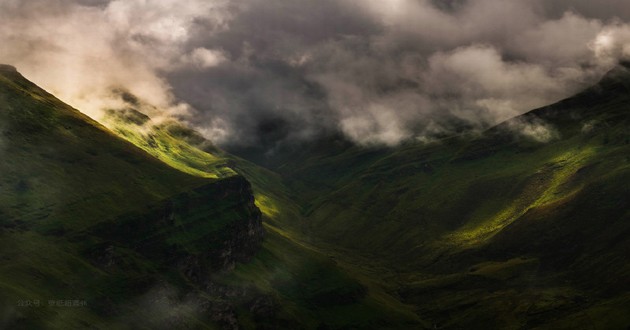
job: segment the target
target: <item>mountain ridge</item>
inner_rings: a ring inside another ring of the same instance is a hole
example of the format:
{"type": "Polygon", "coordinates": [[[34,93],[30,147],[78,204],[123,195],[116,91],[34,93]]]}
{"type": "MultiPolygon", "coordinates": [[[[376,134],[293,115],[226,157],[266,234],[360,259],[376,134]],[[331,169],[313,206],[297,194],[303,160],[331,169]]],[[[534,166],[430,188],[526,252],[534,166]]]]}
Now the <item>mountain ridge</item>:
{"type": "MultiPolygon", "coordinates": [[[[92,265],[122,278],[101,278],[89,285],[117,290],[131,283],[152,293],[152,281],[146,281],[144,268],[154,269],[152,274],[167,274],[171,285],[183,280],[213,298],[196,297],[204,322],[226,328],[414,328],[502,328],[573,329],[591,321],[611,329],[630,327],[627,253],[630,249],[630,188],[630,136],[629,125],[630,73],[623,63],[591,88],[552,105],[536,109],[501,124],[470,140],[459,136],[431,144],[405,144],[395,148],[362,148],[335,138],[294,150],[267,169],[222,151],[189,130],[176,124],[146,126],[150,119],[135,113],[142,100],[130,101],[128,109],[111,109],[109,126],[113,133],[141,148],[143,157],[157,157],[188,173],[165,171],[163,180],[189,183],[192,189],[168,194],[168,199],[153,198],[142,207],[114,218],[110,227],[106,221],[87,228],[44,227],[33,233],[26,231],[37,244],[49,244],[46,237],[72,236],[92,265]],[[257,228],[246,252],[261,243],[261,248],[242,257],[232,251],[233,244],[242,245],[240,238],[222,243],[228,260],[207,255],[209,226],[199,221],[198,212],[207,215],[217,211],[227,223],[240,223],[245,238],[257,216],[262,218],[267,238],[257,243],[257,228]],[[234,270],[204,278],[208,270],[224,268],[234,270]],[[147,255],[161,263],[140,261],[135,254],[147,255]],[[211,175],[203,179],[188,175],[199,171],[211,175]],[[242,192],[221,199],[226,189],[242,192]],[[544,140],[528,133],[538,133],[551,132],[544,140]]],[[[57,119],[50,118],[32,127],[27,125],[8,135],[10,144],[26,147],[29,156],[40,154],[32,142],[57,119]]],[[[43,150],[45,162],[64,161],[65,167],[83,163],[87,155],[61,156],[43,150]]],[[[95,306],[96,315],[120,315],[116,310],[125,304],[119,299],[95,306]]],[[[28,193],[37,182],[13,180],[11,196],[28,193]]],[[[168,318],[169,324],[202,326],[189,319],[168,318]]],[[[145,162],[128,155],[132,167],[146,167],[145,162]]],[[[19,241],[20,236],[12,234],[3,237],[9,242],[19,241]]],[[[27,106],[25,119],[37,118],[27,106]]],[[[44,94],[33,93],[49,106],[44,94]]],[[[48,149],[55,146],[51,141],[43,140],[48,149]]],[[[109,198],[110,190],[96,198],[109,198]]],[[[44,254],[30,253],[43,261],[44,254]]],[[[33,275],[21,268],[26,279],[33,275]]],[[[141,171],[145,177],[155,168],[141,171]]]]}
{"type": "Polygon", "coordinates": [[[574,328],[590,316],[600,323],[619,327],[630,324],[630,319],[621,315],[628,298],[623,280],[628,271],[622,260],[628,245],[622,233],[626,233],[630,193],[623,183],[630,181],[628,117],[630,75],[625,64],[613,69],[592,87],[554,104],[530,111],[491,128],[479,137],[453,137],[433,144],[409,143],[396,148],[359,148],[334,138],[288,152],[279,161],[251,158],[269,169],[261,171],[241,159],[234,159],[234,168],[252,180],[269,229],[334,257],[352,274],[380,283],[377,287],[366,284],[370,292],[382,291],[409,306],[429,325],[457,329],[474,323],[481,328],[523,327],[528,328],[574,328]],[[609,284],[603,285],[593,278],[593,274],[610,277],[609,284]],[[606,242],[616,242],[616,248],[605,248],[606,242]],[[617,315],[614,320],[606,320],[605,313],[617,315]],[[546,133],[542,139],[531,133],[546,133]]]}
{"type": "MultiPolygon", "coordinates": [[[[0,66],[0,137],[2,144],[0,171],[0,236],[3,242],[0,254],[8,263],[0,269],[1,313],[8,316],[0,321],[0,327],[53,328],[79,328],[87,325],[121,328],[123,319],[131,318],[126,327],[154,327],[165,321],[177,327],[201,323],[191,311],[181,315],[159,315],[141,302],[142,296],[157,290],[159,296],[171,291],[182,291],[206,304],[205,324],[224,324],[221,313],[209,310],[226,304],[222,297],[204,298],[204,290],[212,274],[231,270],[239,262],[250,260],[262,243],[263,231],[259,210],[255,205],[249,182],[235,174],[225,178],[196,177],[174,169],[59,100],[23,77],[13,66],[0,66]],[[60,309],[46,302],[64,298],[80,299],[87,305],[80,309],[60,309]],[[15,301],[39,301],[39,308],[24,308],[15,301]],[[138,313],[156,320],[147,322],[136,318],[138,313]]],[[[181,300],[176,297],[166,298],[174,304],[181,300]]]]}
{"type": "Polygon", "coordinates": [[[286,156],[284,163],[272,168],[294,193],[302,211],[303,220],[281,223],[285,230],[296,232],[314,245],[342,252],[336,257],[374,260],[374,267],[389,267],[396,274],[389,278],[403,302],[414,305],[419,316],[438,327],[455,329],[474,324],[481,328],[574,328],[591,315],[599,323],[618,328],[630,325],[630,319],[621,315],[628,297],[624,279],[628,271],[624,257],[630,244],[623,234],[628,232],[630,190],[626,184],[630,179],[630,135],[629,129],[630,77],[627,65],[621,64],[604,76],[599,83],[565,100],[534,110],[495,126],[476,138],[451,138],[435,144],[412,144],[381,151],[349,147],[329,150],[312,148],[302,157],[286,156]],[[538,130],[551,133],[543,140],[522,132],[538,130]],[[598,283],[597,277],[607,277],[607,284],[598,283]],[[606,319],[605,313],[617,315],[616,319],[606,319]],[[506,309],[508,303],[515,308],[506,309]]]}

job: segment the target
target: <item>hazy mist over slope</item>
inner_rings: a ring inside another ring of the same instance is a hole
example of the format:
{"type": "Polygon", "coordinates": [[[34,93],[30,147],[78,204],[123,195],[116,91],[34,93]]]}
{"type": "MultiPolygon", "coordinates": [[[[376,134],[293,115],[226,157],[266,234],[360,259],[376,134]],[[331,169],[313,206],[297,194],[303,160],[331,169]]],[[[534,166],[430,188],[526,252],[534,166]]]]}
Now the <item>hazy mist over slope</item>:
{"type": "MultiPolygon", "coordinates": [[[[1,0],[0,5],[0,62],[13,64],[47,90],[97,119],[102,108],[125,106],[116,90],[126,90],[155,105],[152,116],[175,116],[190,123],[218,144],[256,144],[265,134],[278,141],[310,138],[324,132],[340,131],[355,142],[392,145],[409,138],[424,139],[462,127],[481,128],[570,95],[595,81],[619,59],[630,53],[630,3],[616,0],[588,1],[420,0],[377,1],[373,0],[271,1],[175,1],[1,0]]],[[[541,128],[524,127],[524,131],[536,131],[541,128]]]]}

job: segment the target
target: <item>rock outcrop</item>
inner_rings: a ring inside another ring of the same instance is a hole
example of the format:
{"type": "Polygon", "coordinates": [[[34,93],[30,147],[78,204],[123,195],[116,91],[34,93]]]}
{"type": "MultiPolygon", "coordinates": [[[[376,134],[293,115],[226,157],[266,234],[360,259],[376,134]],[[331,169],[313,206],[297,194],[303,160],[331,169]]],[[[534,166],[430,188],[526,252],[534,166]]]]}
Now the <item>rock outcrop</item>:
{"type": "Polygon", "coordinates": [[[164,267],[176,267],[184,276],[197,283],[203,283],[209,273],[231,269],[236,262],[246,261],[256,252],[262,241],[263,233],[260,210],[255,206],[250,184],[242,176],[234,176],[229,178],[209,183],[187,192],[181,193],[142,210],[124,215],[98,225],[92,234],[101,238],[107,242],[103,251],[111,251],[111,246],[121,246],[135,251],[153,260],[160,260],[164,267]]]}

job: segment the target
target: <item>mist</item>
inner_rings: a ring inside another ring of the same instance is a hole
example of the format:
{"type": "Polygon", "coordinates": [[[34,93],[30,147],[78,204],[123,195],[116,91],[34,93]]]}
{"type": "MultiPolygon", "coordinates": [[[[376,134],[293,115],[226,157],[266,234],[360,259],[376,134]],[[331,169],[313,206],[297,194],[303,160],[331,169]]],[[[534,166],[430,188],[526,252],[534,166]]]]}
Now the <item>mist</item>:
{"type": "MultiPolygon", "coordinates": [[[[191,125],[215,143],[224,146],[247,146],[270,140],[274,143],[311,140],[325,134],[341,133],[351,140],[362,145],[394,145],[409,140],[424,141],[463,130],[480,130],[527,111],[565,98],[596,82],[608,70],[630,53],[630,4],[617,0],[593,1],[433,0],[360,1],[356,0],[285,1],[273,0],[216,1],[68,0],[3,0],[0,4],[0,62],[14,65],[28,78],[95,119],[100,120],[104,110],[125,107],[119,91],[126,91],[154,106],[145,109],[153,119],[174,118],[191,125]]],[[[554,136],[542,123],[540,128],[513,124],[514,129],[543,141],[554,136]]]]}

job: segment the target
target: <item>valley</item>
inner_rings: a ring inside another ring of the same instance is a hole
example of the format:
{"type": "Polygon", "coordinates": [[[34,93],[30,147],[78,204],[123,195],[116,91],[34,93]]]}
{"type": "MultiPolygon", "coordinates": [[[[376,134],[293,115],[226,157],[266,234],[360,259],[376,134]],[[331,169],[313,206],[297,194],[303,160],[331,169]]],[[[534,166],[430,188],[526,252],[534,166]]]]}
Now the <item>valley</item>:
{"type": "Polygon", "coordinates": [[[526,113],[479,133],[466,133],[429,142],[408,142],[396,147],[359,146],[338,135],[328,136],[312,143],[279,149],[272,158],[255,149],[220,150],[195,131],[175,121],[153,125],[134,100],[123,109],[111,109],[100,125],[23,78],[12,66],[0,66],[0,120],[1,142],[0,217],[2,224],[0,287],[3,296],[1,328],[92,328],[361,329],[569,329],[582,328],[621,329],[630,325],[629,306],[630,196],[630,66],[623,63],[608,73],[598,84],[564,101],[526,113]],[[48,307],[48,299],[86,299],[88,308],[48,307]],[[43,307],[17,307],[15,300],[41,300],[43,307]]]}

